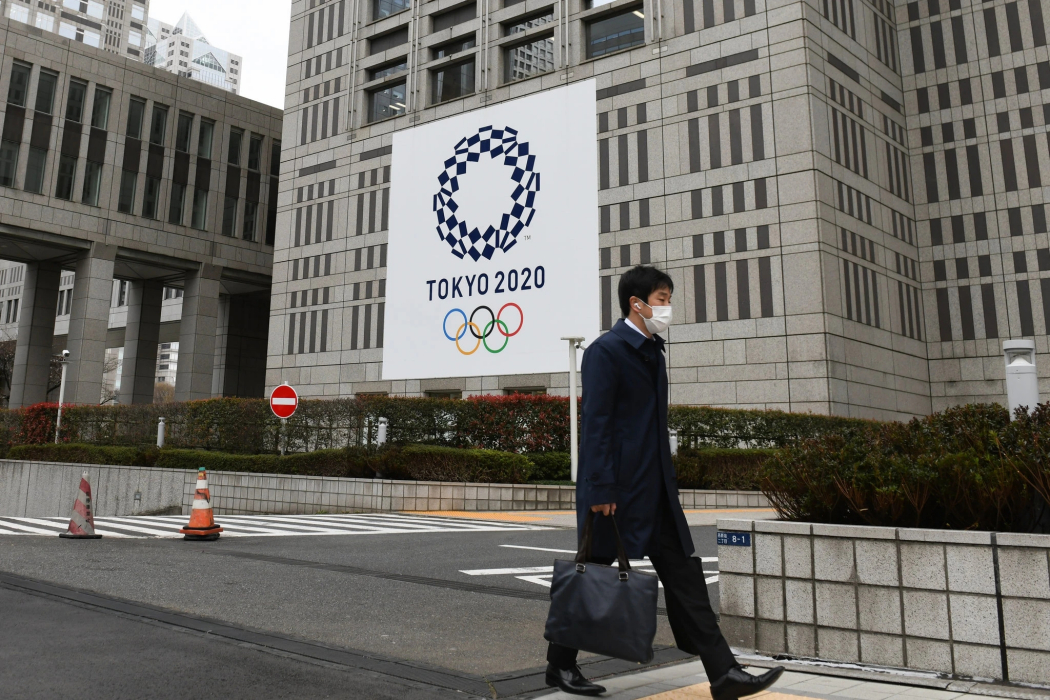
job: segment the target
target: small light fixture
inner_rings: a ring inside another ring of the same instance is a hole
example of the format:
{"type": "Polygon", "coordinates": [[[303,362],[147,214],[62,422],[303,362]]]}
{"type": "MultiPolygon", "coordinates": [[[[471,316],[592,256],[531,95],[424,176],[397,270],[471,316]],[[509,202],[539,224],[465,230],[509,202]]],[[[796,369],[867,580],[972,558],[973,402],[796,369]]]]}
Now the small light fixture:
{"type": "Polygon", "coordinates": [[[645,17],[642,11],[636,10],[632,13],[640,18],[644,19],[645,17]]]}

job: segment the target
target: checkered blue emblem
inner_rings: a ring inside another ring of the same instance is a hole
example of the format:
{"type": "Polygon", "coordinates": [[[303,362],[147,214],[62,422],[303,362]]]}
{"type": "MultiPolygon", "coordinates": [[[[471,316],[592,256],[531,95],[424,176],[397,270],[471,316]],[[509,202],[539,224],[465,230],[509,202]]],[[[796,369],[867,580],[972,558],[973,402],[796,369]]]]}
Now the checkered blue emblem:
{"type": "Polygon", "coordinates": [[[533,221],[535,198],[540,189],[540,173],[535,172],[535,156],[529,153],[529,143],[518,141],[518,131],[507,126],[501,129],[485,126],[472,136],[463,138],[455,145],[455,154],[444,162],[444,170],[438,178],[440,189],[433,199],[433,206],[437,219],[436,229],[440,238],[449,245],[453,254],[460,258],[468,256],[476,261],[481,258],[490,259],[497,249],[506,252],[516,244],[518,235],[533,221]],[[466,173],[468,163],[479,161],[485,153],[492,159],[500,158],[511,170],[510,178],[516,185],[512,194],[513,205],[510,211],[502,214],[498,229],[490,224],[484,232],[459,217],[459,208],[453,196],[459,191],[458,177],[466,173]]]}

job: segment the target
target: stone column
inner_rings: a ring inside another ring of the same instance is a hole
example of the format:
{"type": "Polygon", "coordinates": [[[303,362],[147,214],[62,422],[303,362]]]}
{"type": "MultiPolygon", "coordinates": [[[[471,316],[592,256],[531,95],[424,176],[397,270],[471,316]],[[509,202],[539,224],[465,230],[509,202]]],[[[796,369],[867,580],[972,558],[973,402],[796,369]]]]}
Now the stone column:
{"type": "Polygon", "coordinates": [[[18,332],[12,377],[9,407],[16,408],[46,401],[54,334],[56,307],[61,275],[61,265],[51,262],[27,263],[19,313],[18,332]]]}
{"type": "Polygon", "coordinates": [[[151,404],[153,400],[162,305],[163,282],[155,280],[129,282],[127,319],[119,401],[124,404],[151,404]]]}
{"type": "Polygon", "coordinates": [[[67,374],[66,395],[67,402],[81,404],[96,404],[100,403],[109,318],[112,305],[113,285],[113,275],[116,246],[93,243],[90,251],[82,255],[76,265],[67,346],[70,353],[70,363],[67,374]]]}
{"type": "Polygon", "coordinates": [[[179,354],[176,381],[175,401],[181,401],[211,398],[216,334],[218,317],[221,267],[203,263],[198,271],[186,275],[180,327],[179,354]]]}

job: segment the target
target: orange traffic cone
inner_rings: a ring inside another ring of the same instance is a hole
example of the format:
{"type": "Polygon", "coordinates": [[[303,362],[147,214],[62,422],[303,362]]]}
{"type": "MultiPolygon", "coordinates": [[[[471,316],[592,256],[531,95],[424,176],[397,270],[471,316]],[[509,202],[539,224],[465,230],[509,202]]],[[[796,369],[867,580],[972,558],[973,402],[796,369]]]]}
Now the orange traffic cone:
{"type": "Polygon", "coordinates": [[[88,481],[88,472],[84,471],[82,477],[77,498],[74,503],[72,515],[67,531],[58,535],[63,538],[88,539],[98,539],[103,536],[95,533],[91,502],[91,488],[88,481]]]}
{"type": "Polygon", "coordinates": [[[216,525],[214,521],[210,495],[205,468],[201,466],[198,471],[193,507],[189,524],[180,530],[186,540],[204,541],[217,540],[222,532],[222,528],[216,525]]]}

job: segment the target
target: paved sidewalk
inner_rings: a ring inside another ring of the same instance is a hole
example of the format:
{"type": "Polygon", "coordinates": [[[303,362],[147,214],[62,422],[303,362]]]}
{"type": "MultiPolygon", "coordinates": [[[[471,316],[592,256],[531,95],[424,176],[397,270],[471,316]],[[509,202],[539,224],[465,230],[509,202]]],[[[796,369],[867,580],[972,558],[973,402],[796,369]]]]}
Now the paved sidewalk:
{"type": "MultiPolygon", "coordinates": [[[[897,675],[873,672],[852,672],[850,677],[816,674],[793,669],[787,671],[769,691],[749,697],[758,700],[974,700],[991,696],[1035,700],[1050,700],[1050,691],[967,681],[956,681],[940,678],[935,674],[897,675]]],[[[611,700],[711,700],[710,687],[702,665],[699,660],[662,668],[651,671],[595,681],[607,687],[607,693],[600,697],[611,700]]],[[[578,696],[555,692],[535,696],[546,700],[575,700],[578,696]]],[[[766,669],[753,666],[750,670],[758,674],[766,669]]]]}

